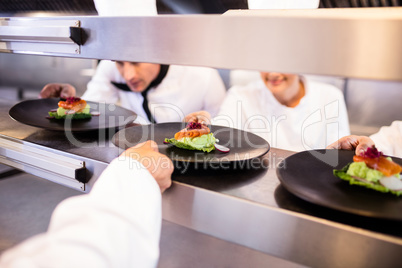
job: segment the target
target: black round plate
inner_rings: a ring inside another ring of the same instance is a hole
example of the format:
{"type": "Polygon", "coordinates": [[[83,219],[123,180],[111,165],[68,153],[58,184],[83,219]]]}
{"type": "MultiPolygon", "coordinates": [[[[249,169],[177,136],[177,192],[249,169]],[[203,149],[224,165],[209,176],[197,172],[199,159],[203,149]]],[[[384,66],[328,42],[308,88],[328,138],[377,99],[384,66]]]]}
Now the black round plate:
{"type": "Polygon", "coordinates": [[[163,144],[164,138],[173,138],[175,133],[186,127],[186,123],[162,123],[158,124],[131,127],[121,130],[115,134],[112,140],[115,145],[121,148],[126,149],[139,143],[149,140],[154,140],[157,144],[161,153],[166,155],[174,161],[180,161],[198,163],[206,162],[213,163],[240,161],[248,160],[259,157],[265,154],[270,150],[270,146],[268,142],[260,137],[252,133],[230,128],[218,126],[210,126],[211,131],[219,141],[220,144],[230,148],[230,152],[224,153],[214,150],[208,154],[200,151],[181,149],[169,144],[163,144]]]}
{"type": "MultiPolygon", "coordinates": [[[[287,158],[281,162],[277,171],[278,178],[284,187],[290,192],[300,198],[315,204],[345,212],[369,217],[392,220],[402,221],[402,198],[389,193],[382,193],[361,186],[351,185],[346,181],[341,180],[333,175],[333,170],[343,168],[348,163],[353,161],[354,151],[338,150],[317,150],[315,151],[306,151],[295,154],[287,158]]],[[[402,159],[398,158],[392,158],[396,162],[402,165],[402,159]]]]}
{"type": "Polygon", "coordinates": [[[58,103],[61,99],[53,98],[47,99],[40,99],[23,101],[15,105],[10,109],[9,114],[14,120],[24,124],[49,130],[58,131],[67,131],[80,132],[113,128],[125,126],[127,124],[132,122],[136,117],[135,113],[114,104],[99,103],[87,101],[91,108],[90,112],[99,112],[100,116],[93,116],[89,119],[77,120],[68,120],[48,119],[47,117],[50,110],[58,108],[58,103]]]}

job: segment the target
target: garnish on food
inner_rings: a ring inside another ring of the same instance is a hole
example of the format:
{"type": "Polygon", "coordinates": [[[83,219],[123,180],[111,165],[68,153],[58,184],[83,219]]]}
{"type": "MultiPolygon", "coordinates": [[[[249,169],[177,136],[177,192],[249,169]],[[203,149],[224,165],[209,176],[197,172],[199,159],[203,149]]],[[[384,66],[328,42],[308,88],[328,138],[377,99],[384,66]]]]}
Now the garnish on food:
{"type": "Polygon", "coordinates": [[[179,148],[191,150],[198,150],[206,152],[210,152],[215,149],[215,144],[217,141],[213,134],[207,126],[201,123],[197,122],[190,122],[186,127],[175,134],[174,137],[170,139],[166,138],[164,143],[170,143],[174,145],[179,148]]]}
{"type": "Polygon", "coordinates": [[[90,107],[85,100],[80,99],[82,98],[74,97],[70,97],[63,101],[59,101],[58,106],[59,106],[57,110],[48,111],[49,117],[47,118],[52,119],[85,119],[90,118],[93,116],[90,112],[90,107]]]}
{"type": "Polygon", "coordinates": [[[354,155],[352,164],[350,163],[342,169],[333,171],[334,175],[344,180],[349,181],[349,184],[354,185],[358,185],[382,192],[387,193],[389,192],[398,196],[402,195],[402,182],[400,174],[402,171],[402,167],[396,163],[389,157],[384,156],[382,152],[379,151],[373,146],[360,155],[354,155]]]}

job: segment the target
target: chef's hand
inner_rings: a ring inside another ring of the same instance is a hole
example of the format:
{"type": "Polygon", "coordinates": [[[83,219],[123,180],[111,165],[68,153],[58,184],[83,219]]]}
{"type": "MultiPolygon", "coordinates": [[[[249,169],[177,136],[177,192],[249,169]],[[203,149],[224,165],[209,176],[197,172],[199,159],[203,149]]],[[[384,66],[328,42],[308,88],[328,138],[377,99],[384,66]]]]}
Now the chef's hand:
{"type": "Polygon", "coordinates": [[[328,146],[327,145],[327,149],[336,149],[355,150],[355,155],[361,155],[368,147],[372,147],[374,144],[373,140],[366,136],[362,136],[350,135],[344,137],[333,143],[328,146]]]}
{"type": "Polygon", "coordinates": [[[139,144],[126,150],[121,156],[127,156],[132,158],[136,160],[146,167],[153,177],[154,177],[160,188],[162,193],[171,186],[171,175],[174,169],[172,161],[166,156],[160,153],[159,152],[156,142],[149,140],[139,144]]]}
{"type": "Polygon", "coordinates": [[[76,90],[72,85],[68,84],[55,83],[52,83],[48,84],[41,90],[39,98],[63,98],[74,97],[76,94],[76,90]]]}
{"type": "Polygon", "coordinates": [[[183,121],[185,122],[192,123],[190,122],[205,124],[203,125],[207,125],[211,124],[211,116],[209,112],[205,111],[197,111],[199,112],[194,112],[189,114],[186,116],[185,117],[183,121]]]}

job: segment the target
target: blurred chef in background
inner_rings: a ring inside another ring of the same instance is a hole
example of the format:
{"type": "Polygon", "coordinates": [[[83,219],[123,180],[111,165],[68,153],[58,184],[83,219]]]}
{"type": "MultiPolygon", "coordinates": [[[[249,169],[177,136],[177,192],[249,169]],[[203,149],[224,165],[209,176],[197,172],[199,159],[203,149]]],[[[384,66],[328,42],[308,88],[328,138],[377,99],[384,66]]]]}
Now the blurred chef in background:
{"type": "MultiPolygon", "coordinates": [[[[186,114],[200,110],[205,110],[213,115],[217,113],[226,93],[226,88],[217,70],[211,68],[173,65],[164,65],[149,63],[117,61],[101,61],[97,67],[95,75],[88,84],[87,89],[81,98],[88,101],[114,103],[133,111],[138,115],[135,123],[143,124],[181,121],[186,114]]],[[[52,83],[45,85],[39,96],[43,98],[54,97],[68,97],[77,95],[75,88],[69,84],[52,83]]]]}
{"type": "MultiPolygon", "coordinates": [[[[213,115],[217,113],[226,93],[226,88],[217,70],[211,68],[201,67],[156,64],[150,63],[119,61],[115,62],[109,61],[100,61],[95,74],[88,84],[87,89],[81,98],[90,101],[98,102],[115,103],[133,111],[137,114],[136,123],[142,124],[181,121],[186,114],[200,110],[205,110],[213,115]]],[[[157,16],[156,0],[120,0],[116,1],[106,0],[94,0],[97,11],[100,16],[157,16]]],[[[71,84],[51,83],[43,88],[40,94],[40,98],[59,97],[65,98],[67,97],[76,96],[76,90],[71,84]]]]}
{"type": "MultiPolygon", "coordinates": [[[[217,116],[212,119],[212,124],[232,127],[252,132],[266,139],[272,147],[295,151],[300,151],[312,149],[321,149],[342,137],[350,134],[348,117],[343,94],[339,89],[331,85],[313,81],[299,75],[274,72],[260,72],[261,78],[244,86],[234,86],[230,88],[217,116]]],[[[196,117],[202,117],[207,122],[210,118],[207,111],[187,115],[184,121],[192,121],[196,117]]]]}

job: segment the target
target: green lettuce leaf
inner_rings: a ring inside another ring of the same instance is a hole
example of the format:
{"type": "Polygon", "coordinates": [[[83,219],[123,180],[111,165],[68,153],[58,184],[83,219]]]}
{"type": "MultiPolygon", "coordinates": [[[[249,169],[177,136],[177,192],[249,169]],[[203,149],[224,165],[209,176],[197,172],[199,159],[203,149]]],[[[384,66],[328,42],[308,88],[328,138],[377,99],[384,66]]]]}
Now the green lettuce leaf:
{"type": "Polygon", "coordinates": [[[59,107],[56,112],[48,112],[48,113],[50,117],[54,117],[56,119],[87,119],[92,117],[92,116],[90,112],[90,106],[87,104],[85,108],[82,111],[82,112],[71,114],[66,114],[66,110],[64,108],[60,107],[59,107]]]}
{"type": "Polygon", "coordinates": [[[165,141],[179,148],[190,150],[197,150],[205,152],[210,152],[215,149],[214,145],[216,141],[216,139],[213,135],[213,133],[209,133],[208,135],[204,135],[200,137],[190,138],[184,138],[180,140],[177,140],[173,138],[170,139],[166,138],[165,141]]]}
{"type": "Polygon", "coordinates": [[[353,176],[357,177],[362,178],[371,182],[375,182],[379,181],[382,177],[384,177],[383,173],[377,170],[369,168],[366,164],[366,163],[362,161],[362,162],[351,162],[347,171],[347,174],[353,177],[353,176]]]}
{"type": "MultiPolygon", "coordinates": [[[[352,163],[350,163],[340,170],[333,170],[333,174],[337,177],[343,180],[348,181],[350,185],[357,185],[365,187],[374,190],[385,193],[390,193],[394,194],[398,196],[402,195],[402,191],[394,191],[387,188],[382,185],[377,181],[376,182],[370,181],[365,182],[354,178],[351,175],[347,174],[349,168],[351,164],[352,163]]],[[[361,178],[364,179],[366,178],[361,178]]]]}

